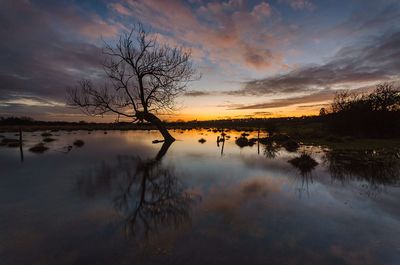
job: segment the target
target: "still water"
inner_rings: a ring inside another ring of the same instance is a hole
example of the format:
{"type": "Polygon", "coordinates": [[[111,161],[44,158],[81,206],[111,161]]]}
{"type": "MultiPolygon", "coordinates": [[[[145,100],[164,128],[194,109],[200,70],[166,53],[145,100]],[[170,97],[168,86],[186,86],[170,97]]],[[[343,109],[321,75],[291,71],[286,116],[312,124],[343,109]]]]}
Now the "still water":
{"type": "MultiPolygon", "coordinates": [[[[239,147],[234,139],[242,133],[230,131],[224,142],[217,143],[216,139],[222,133],[205,130],[177,131],[172,132],[177,139],[172,145],[154,144],[151,141],[160,137],[156,131],[102,132],[52,132],[55,141],[45,144],[50,149],[40,155],[27,150],[42,140],[41,132],[24,133],[24,162],[20,160],[19,148],[0,147],[0,265],[25,264],[264,264],[400,264],[400,164],[398,150],[335,150],[313,146],[301,146],[297,151],[291,152],[273,142],[239,147]],[[319,165],[303,166],[287,162],[306,153],[319,165]],[[80,147],[72,145],[78,138],[86,143],[80,147]],[[199,143],[199,138],[204,138],[207,142],[199,143]]],[[[2,136],[17,138],[11,132],[2,136]]],[[[247,138],[258,137],[255,132],[247,138]]]]}

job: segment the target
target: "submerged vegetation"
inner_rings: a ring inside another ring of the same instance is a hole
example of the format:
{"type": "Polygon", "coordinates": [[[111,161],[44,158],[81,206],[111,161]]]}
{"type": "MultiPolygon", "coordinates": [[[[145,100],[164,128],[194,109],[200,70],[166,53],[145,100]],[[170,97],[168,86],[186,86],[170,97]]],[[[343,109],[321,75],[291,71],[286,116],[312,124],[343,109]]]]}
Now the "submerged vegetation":
{"type": "Polygon", "coordinates": [[[400,151],[376,150],[347,150],[335,149],[328,152],[325,157],[332,178],[345,182],[351,179],[357,178],[355,179],[367,181],[372,184],[398,184],[400,181],[400,151]]]}
{"type": "Polygon", "coordinates": [[[0,146],[15,147],[19,147],[20,145],[20,143],[18,139],[8,138],[3,138],[0,142],[0,146]]]}
{"type": "Polygon", "coordinates": [[[235,142],[240,148],[242,148],[249,145],[249,141],[246,137],[242,136],[238,138],[237,138],[235,142]]]}
{"type": "Polygon", "coordinates": [[[48,146],[47,148],[43,143],[39,143],[29,149],[29,151],[33,152],[34,153],[43,153],[48,150],[48,146]]]}
{"type": "Polygon", "coordinates": [[[305,175],[310,173],[318,164],[309,154],[304,153],[297,157],[287,161],[299,170],[302,175],[305,175]]]}
{"type": "Polygon", "coordinates": [[[43,142],[49,143],[55,141],[56,141],[56,139],[49,137],[47,137],[43,139],[43,142]]]}
{"type": "Polygon", "coordinates": [[[82,140],[81,140],[77,139],[79,140],[74,141],[73,145],[77,147],[81,147],[86,143],[82,140]]]}
{"type": "Polygon", "coordinates": [[[42,133],[41,136],[44,137],[49,137],[53,135],[50,133],[44,132],[46,133],[42,133]]]}

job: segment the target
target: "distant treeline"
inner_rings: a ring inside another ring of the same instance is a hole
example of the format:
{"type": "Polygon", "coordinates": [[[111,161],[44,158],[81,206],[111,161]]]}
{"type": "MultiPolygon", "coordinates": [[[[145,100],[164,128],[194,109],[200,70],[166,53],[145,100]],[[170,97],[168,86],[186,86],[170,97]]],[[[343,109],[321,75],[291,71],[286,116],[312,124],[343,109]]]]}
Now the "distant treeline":
{"type": "MultiPolygon", "coordinates": [[[[321,108],[319,116],[312,116],[277,118],[256,118],[212,120],[205,121],[171,122],[165,124],[170,129],[214,128],[223,129],[253,130],[259,128],[266,131],[273,132],[282,132],[292,134],[297,134],[299,138],[304,137],[325,137],[328,135],[344,135],[366,137],[396,137],[400,136],[400,90],[389,83],[385,83],[378,86],[371,94],[358,94],[347,91],[337,93],[332,104],[329,108],[321,108]]],[[[29,130],[49,129],[84,130],[124,130],[147,129],[156,129],[148,123],[139,124],[135,124],[127,122],[105,123],[90,123],[82,121],[78,122],[52,121],[36,121],[28,117],[14,117],[0,118],[0,129],[14,128],[21,126],[29,130]]]]}
{"type": "Polygon", "coordinates": [[[326,124],[328,130],[336,134],[368,136],[377,137],[393,136],[400,135],[400,89],[388,83],[378,84],[374,91],[369,94],[359,94],[346,91],[337,93],[329,110],[322,108],[319,115],[325,118],[323,120],[326,124]]]}
{"type": "MultiPolygon", "coordinates": [[[[171,128],[178,128],[182,126],[183,128],[194,127],[227,128],[233,128],[236,126],[250,128],[257,128],[259,127],[263,129],[267,128],[272,130],[279,123],[284,122],[297,121],[295,120],[302,121],[321,120],[321,116],[304,116],[302,117],[267,118],[257,118],[235,119],[227,119],[215,120],[199,121],[195,120],[191,121],[164,122],[171,128]]],[[[124,122],[102,123],[80,121],[78,122],[56,121],[39,121],[29,117],[0,117],[0,126],[40,125],[49,126],[94,126],[98,125],[109,126],[128,126],[133,125],[147,127],[151,125],[148,123],[138,123],[124,122]]]]}

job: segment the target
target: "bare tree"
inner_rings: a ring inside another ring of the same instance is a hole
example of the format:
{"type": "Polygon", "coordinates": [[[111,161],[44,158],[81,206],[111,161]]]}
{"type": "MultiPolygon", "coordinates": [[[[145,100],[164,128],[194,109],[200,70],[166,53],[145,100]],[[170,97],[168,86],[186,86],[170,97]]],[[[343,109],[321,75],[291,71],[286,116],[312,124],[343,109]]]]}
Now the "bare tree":
{"type": "Polygon", "coordinates": [[[345,91],[340,91],[336,92],[334,99],[331,105],[332,111],[335,113],[345,111],[350,109],[352,105],[352,103],[357,101],[358,99],[359,101],[359,95],[348,90],[343,90],[345,91]]]}
{"type": "Polygon", "coordinates": [[[395,88],[393,84],[385,82],[377,85],[375,91],[369,95],[369,100],[370,100],[372,104],[373,110],[380,111],[392,111],[400,109],[400,91],[399,87],[395,88]]]}
{"type": "Polygon", "coordinates": [[[156,115],[174,110],[174,99],[185,90],[188,83],[199,78],[194,69],[190,51],[186,51],[181,47],[172,47],[158,43],[156,37],[148,32],[139,23],[131,32],[121,35],[115,46],[106,43],[103,52],[105,56],[104,70],[108,80],[103,87],[97,87],[89,80],[82,80],[77,87],[68,89],[69,105],[80,107],[86,113],[90,115],[102,115],[108,113],[114,113],[120,116],[131,118],[135,122],[147,121],[156,126],[163,136],[165,140],[171,142],[175,140],[170,134],[164,124],[156,115]]]}

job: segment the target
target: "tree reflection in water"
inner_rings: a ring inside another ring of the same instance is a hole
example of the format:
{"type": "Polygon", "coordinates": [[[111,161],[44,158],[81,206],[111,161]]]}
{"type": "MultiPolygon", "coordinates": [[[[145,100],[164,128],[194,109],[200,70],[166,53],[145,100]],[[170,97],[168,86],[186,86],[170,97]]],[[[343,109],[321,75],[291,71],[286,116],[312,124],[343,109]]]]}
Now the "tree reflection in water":
{"type": "Polygon", "coordinates": [[[332,178],[337,179],[343,182],[354,179],[359,180],[364,180],[373,185],[376,184],[398,184],[400,177],[400,159],[398,152],[392,152],[381,150],[332,150],[327,152],[325,157],[328,164],[328,168],[331,174],[332,178]]]}
{"type": "Polygon", "coordinates": [[[275,159],[279,151],[279,147],[275,142],[271,141],[264,143],[264,148],[263,152],[266,157],[270,159],[275,159]]]}
{"type": "Polygon", "coordinates": [[[192,205],[198,198],[187,192],[184,186],[178,177],[176,172],[172,166],[161,163],[161,160],[172,143],[165,142],[155,158],[151,159],[143,159],[138,156],[119,156],[115,165],[108,165],[104,163],[98,169],[92,177],[85,176],[79,179],[78,186],[80,192],[88,196],[94,196],[98,192],[103,193],[105,192],[114,194],[113,199],[115,209],[125,217],[125,229],[128,234],[139,238],[143,237],[147,237],[152,233],[156,233],[163,228],[172,227],[176,228],[185,223],[190,222],[190,210],[192,205]]]}
{"type": "MultiPolygon", "coordinates": [[[[346,150],[332,149],[325,152],[324,158],[324,162],[332,180],[338,180],[344,184],[352,182],[361,182],[361,187],[365,190],[365,194],[369,196],[373,196],[384,191],[385,186],[398,186],[400,183],[400,154],[399,150],[368,150],[364,149],[360,150],[346,150]]],[[[308,192],[309,183],[313,183],[312,173],[318,163],[307,154],[302,155],[288,161],[292,166],[298,170],[298,175],[301,179],[301,186],[298,190],[305,190],[308,192]]]]}
{"type": "Polygon", "coordinates": [[[400,155],[399,150],[394,151],[382,150],[331,150],[326,153],[325,157],[325,161],[332,178],[340,181],[344,183],[355,180],[360,181],[365,181],[366,183],[363,187],[368,188],[368,195],[372,195],[378,193],[385,185],[396,186],[400,184],[400,155]]]}

